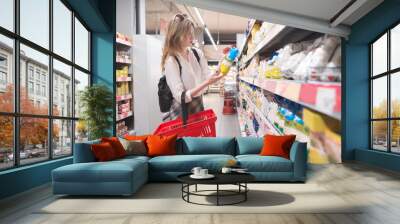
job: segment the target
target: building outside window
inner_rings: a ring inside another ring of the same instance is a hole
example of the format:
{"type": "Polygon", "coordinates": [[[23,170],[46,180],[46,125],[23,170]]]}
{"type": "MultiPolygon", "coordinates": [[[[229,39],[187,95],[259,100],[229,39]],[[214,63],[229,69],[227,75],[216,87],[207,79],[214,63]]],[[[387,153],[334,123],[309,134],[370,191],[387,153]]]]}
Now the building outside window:
{"type": "Polygon", "coordinates": [[[8,32],[14,32],[14,28],[4,27],[0,24],[7,32],[0,29],[0,98],[5,97],[10,100],[0,102],[0,112],[7,112],[7,114],[0,114],[0,122],[4,131],[0,133],[0,159],[0,170],[36,163],[55,158],[72,155],[74,141],[87,140],[86,127],[78,122],[79,114],[74,114],[71,106],[79,101],[78,91],[72,92],[71,85],[89,85],[89,82],[81,82],[90,78],[90,62],[89,58],[90,46],[90,32],[82,22],[75,16],[75,12],[69,9],[62,0],[51,0],[52,4],[47,0],[36,0],[34,1],[19,1],[19,13],[12,12],[15,20],[20,22],[16,25],[21,34],[11,38],[8,32]],[[13,81],[14,77],[13,70],[16,65],[20,68],[17,77],[20,81],[19,88],[13,88],[1,89],[2,84],[15,87],[13,81]],[[50,101],[53,96],[53,113],[49,114],[50,101]],[[52,57],[53,53],[63,58],[61,62],[52,57]],[[14,135],[14,125],[18,125],[19,132],[14,135]],[[50,83],[49,78],[53,78],[53,89],[50,89],[50,83]],[[13,109],[15,104],[21,110],[17,113],[13,109]],[[21,59],[17,62],[13,61],[15,54],[21,59]],[[57,106],[57,99],[61,96],[62,103],[57,106]],[[78,77],[73,81],[73,73],[79,73],[78,77]],[[49,48],[52,41],[54,53],[49,48]],[[31,132],[39,133],[32,138],[31,132]],[[14,48],[14,43],[19,43],[18,48],[14,48]],[[63,82],[62,86],[58,83],[61,79],[63,82]],[[51,23],[53,25],[52,29],[48,28],[51,23]],[[19,89],[20,94],[14,94],[19,89]],[[14,95],[20,96],[14,100],[14,95]],[[75,55],[74,62],[71,55],[75,55]],[[38,10],[43,13],[37,14],[38,10]],[[53,31],[51,36],[49,31],[53,31]],[[53,70],[53,74],[48,73],[53,70]],[[18,53],[15,49],[19,49],[18,53]]]}

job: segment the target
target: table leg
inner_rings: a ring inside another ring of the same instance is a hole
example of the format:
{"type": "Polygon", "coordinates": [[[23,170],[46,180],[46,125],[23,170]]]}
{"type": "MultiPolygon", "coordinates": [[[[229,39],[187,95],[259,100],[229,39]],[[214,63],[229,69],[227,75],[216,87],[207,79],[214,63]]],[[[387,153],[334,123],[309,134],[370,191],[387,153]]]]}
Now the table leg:
{"type": "Polygon", "coordinates": [[[217,184],[217,206],[219,206],[219,184],[217,184]]]}
{"type": "Polygon", "coordinates": [[[197,192],[198,191],[197,184],[195,184],[195,192],[197,192]]]}
{"type": "Polygon", "coordinates": [[[247,191],[248,193],[247,185],[247,181],[245,184],[245,201],[247,201],[247,191]]]}

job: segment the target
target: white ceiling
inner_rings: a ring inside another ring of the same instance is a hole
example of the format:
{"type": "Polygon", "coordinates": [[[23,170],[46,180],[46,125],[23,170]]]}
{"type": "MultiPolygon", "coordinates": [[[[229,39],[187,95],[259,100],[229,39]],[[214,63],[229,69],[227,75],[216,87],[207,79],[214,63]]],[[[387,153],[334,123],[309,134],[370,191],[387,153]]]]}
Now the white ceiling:
{"type": "Polygon", "coordinates": [[[300,0],[302,1],[296,0],[253,0],[249,1],[235,0],[228,0],[228,1],[237,3],[241,3],[245,2],[246,4],[251,5],[257,7],[267,8],[294,14],[299,15],[305,16],[318,19],[329,20],[338,12],[350,2],[350,0],[300,0]]]}
{"type": "Polygon", "coordinates": [[[383,0],[296,0],[208,0],[177,0],[179,3],[200,8],[246,17],[249,17],[273,23],[285,25],[297,28],[346,37],[350,34],[350,26],[382,2],[383,0]],[[352,6],[345,10],[337,24],[331,22],[335,15],[343,9],[348,3],[352,3],[352,6]]]}
{"type": "MultiPolygon", "coordinates": [[[[197,18],[193,10],[193,7],[186,7],[171,0],[146,0],[146,24],[147,30],[153,31],[159,28],[161,18],[166,21],[167,21],[173,17],[177,13],[184,13],[189,15],[192,15],[191,19],[200,25],[200,23],[197,18]]],[[[200,13],[204,20],[211,33],[243,33],[247,25],[248,19],[247,17],[243,17],[207,10],[203,9],[199,9],[200,13]]]]}

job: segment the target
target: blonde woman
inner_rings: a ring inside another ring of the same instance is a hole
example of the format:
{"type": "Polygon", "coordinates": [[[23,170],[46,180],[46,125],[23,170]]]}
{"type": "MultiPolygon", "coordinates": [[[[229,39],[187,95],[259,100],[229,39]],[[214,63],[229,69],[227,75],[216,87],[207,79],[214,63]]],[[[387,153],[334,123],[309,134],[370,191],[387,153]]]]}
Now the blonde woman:
{"type": "Polygon", "coordinates": [[[166,78],[169,87],[173,96],[173,102],[169,113],[164,118],[164,120],[168,119],[172,120],[182,115],[181,114],[181,95],[185,90],[185,102],[187,105],[188,113],[191,114],[204,110],[202,95],[207,87],[209,85],[219,80],[222,76],[217,70],[214,74],[210,74],[206,59],[200,50],[192,48],[192,44],[194,39],[194,26],[193,22],[189,20],[185,14],[177,14],[169,23],[163,51],[161,66],[166,78]]]}

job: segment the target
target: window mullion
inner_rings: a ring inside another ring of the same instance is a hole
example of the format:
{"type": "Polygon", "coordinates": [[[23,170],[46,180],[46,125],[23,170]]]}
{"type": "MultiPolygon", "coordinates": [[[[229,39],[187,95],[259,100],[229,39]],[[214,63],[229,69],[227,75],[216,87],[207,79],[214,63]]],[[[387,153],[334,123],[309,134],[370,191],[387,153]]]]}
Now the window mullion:
{"type": "MultiPolygon", "coordinates": [[[[72,69],[71,74],[71,85],[72,97],[71,114],[72,112],[71,117],[75,118],[75,23],[74,19],[75,17],[75,13],[73,10],[71,16],[72,29],[71,36],[72,34],[71,43],[72,48],[71,51],[71,57],[73,65],[71,68],[72,69]]],[[[72,155],[74,154],[75,136],[75,131],[76,121],[74,120],[71,125],[72,125],[71,141],[71,145],[72,155]]]]}
{"type": "MultiPolygon", "coordinates": [[[[387,94],[387,98],[388,98],[387,102],[388,118],[390,118],[392,117],[391,108],[391,75],[390,72],[387,76],[387,90],[388,88],[387,94]]],[[[391,70],[390,69],[390,29],[387,33],[387,71],[391,70]]],[[[387,123],[387,132],[388,148],[388,152],[391,152],[391,141],[392,143],[391,136],[391,125],[392,121],[390,119],[387,123]]]]}
{"type": "MultiPolygon", "coordinates": [[[[49,144],[48,145],[49,159],[52,159],[53,157],[53,120],[51,116],[53,115],[53,96],[52,92],[53,88],[53,59],[52,55],[49,55],[49,62],[48,81],[49,85],[48,86],[48,96],[49,108],[48,112],[50,116],[48,120],[48,140],[49,144]]],[[[53,52],[53,0],[49,0],[49,48],[50,52],[53,52]]]]}
{"type": "MultiPolygon", "coordinates": [[[[14,41],[14,78],[14,112],[18,114],[20,111],[20,107],[19,103],[20,99],[20,43],[18,38],[15,38],[14,41]]],[[[14,117],[14,131],[13,135],[14,141],[14,166],[20,166],[20,153],[19,155],[20,143],[20,118],[15,116],[14,117]]],[[[19,30],[20,21],[19,16],[20,0],[14,0],[14,24],[15,32],[19,35],[20,28],[19,30]]]]}

